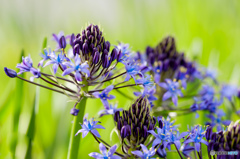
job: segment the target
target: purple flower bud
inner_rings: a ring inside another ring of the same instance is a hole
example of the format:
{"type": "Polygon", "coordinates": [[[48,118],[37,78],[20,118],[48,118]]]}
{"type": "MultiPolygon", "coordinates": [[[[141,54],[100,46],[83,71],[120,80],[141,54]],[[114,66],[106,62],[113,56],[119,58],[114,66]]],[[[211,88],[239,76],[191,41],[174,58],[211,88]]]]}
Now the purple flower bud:
{"type": "Polygon", "coordinates": [[[102,64],[103,68],[107,68],[108,66],[108,61],[109,63],[108,57],[105,53],[105,56],[103,53],[103,55],[102,58],[103,56],[102,60],[102,64]]]}
{"type": "Polygon", "coordinates": [[[104,50],[105,48],[108,52],[110,48],[110,42],[108,41],[107,40],[104,44],[104,50]]]}
{"type": "Polygon", "coordinates": [[[216,141],[216,136],[217,136],[215,132],[213,134],[212,132],[211,139],[212,141],[216,141]]]}
{"type": "Polygon", "coordinates": [[[117,112],[116,111],[114,115],[114,119],[117,123],[118,121],[120,116],[120,112],[118,111],[117,112]]]}
{"type": "Polygon", "coordinates": [[[77,116],[79,112],[79,109],[73,108],[72,107],[70,114],[74,115],[72,116],[77,116]]]}
{"type": "Polygon", "coordinates": [[[118,51],[117,52],[116,48],[114,48],[111,53],[111,61],[115,61],[113,60],[117,59],[117,55],[118,51]]]}
{"type": "Polygon", "coordinates": [[[4,67],[4,70],[7,76],[11,78],[13,78],[17,77],[17,75],[16,71],[15,71],[11,69],[6,68],[8,67],[4,67]]]}
{"type": "Polygon", "coordinates": [[[146,125],[144,125],[143,128],[143,136],[145,139],[148,135],[148,131],[147,133],[148,130],[146,125]]]}
{"type": "Polygon", "coordinates": [[[85,42],[83,45],[83,53],[86,54],[89,52],[88,49],[88,44],[85,42]]]}
{"type": "Polygon", "coordinates": [[[205,135],[207,140],[210,140],[212,133],[212,128],[213,127],[209,126],[206,131],[206,134],[205,135]]]}
{"type": "MultiPolygon", "coordinates": [[[[121,120],[120,119],[117,123],[117,126],[118,130],[121,130],[122,126],[121,120]]],[[[120,116],[120,118],[121,118],[121,117],[120,116]]]]}
{"type": "Polygon", "coordinates": [[[163,128],[163,124],[162,120],[159,120],[159,128],[163,129],[161,128],[163,128]]]}
{"type": "Polygon", "coordinates": [[[80,54],[80,45],[78,44],[77,43],[74,47],[73,52],[75,57],[76,54],[80,54]]]}
{"type": "Polygon", "coordinates": [[[96,51],[93,59],[93,63],[96,64],[99,62],[100,55],[98,51],[96,51]]]}
{"type": "Polygon", "coordinates": [[[76,38],[79,38],[81,36],[79,32],[76,36],[76,38]]]}
{"type": "Polygon", "coordinates": [[[237,97],[240,98],[240,88],[238,91],[237,97]]]}
{"type": "Polygon", "coordinates": [[[73,33],[70,38],[70,44],[73,48],[74,46],[75,37],[74,33],[73,33]]]}
{"type": "Polygon", "coordinates": [[[90,30],[92,29],[88,30],[88,28],[86,34],[88,38],[91,34],[90,30]]]}
{"type": "Polygon", "coordinates": [[[59,41],[59,44],[60,48],[64,49],[65,47],[66,49],[66,40],[64,36],[62,36],[59,41]]]}
{"type": "Polygon", "coordinates": [[[131,135],[131,129],[129,125],[126,125],[122,127],[121,130],[121,137],[122,139],[126,137],[131,135]]]}
{"type": "Polygon", "coordinates": [[[117,57],[117,61],[119,61],[121,57],[121,53],[122,55],[121,51],[121,49],[118,53],[117,57]]]}
{"type": "Polygon", "coordinates": [[[165,158],[167,155],[166,151],[163,146],[162,144],[158,149],[157,151],[157,155],[161,158],[165,158]]]}

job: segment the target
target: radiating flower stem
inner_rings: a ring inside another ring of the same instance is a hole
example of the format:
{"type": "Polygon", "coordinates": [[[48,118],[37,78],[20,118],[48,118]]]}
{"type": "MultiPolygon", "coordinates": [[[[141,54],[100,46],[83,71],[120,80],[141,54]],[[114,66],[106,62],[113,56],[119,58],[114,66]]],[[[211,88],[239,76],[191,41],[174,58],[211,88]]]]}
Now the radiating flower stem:
{"type": "Polygon", "coordinates": [[[78,152],[81,139],[80,135],[75,136],[80,127],[79,123],[83,123],[84,112],[85,110],[86,105],[87,97],[83,97],[81,101],[76,105],[76,109],[79,109],[79,114],[73,118],[73,123],[71,131],[70,141],[69,146],[67,159],[74,159],[78,158],[78,152]]]}
{"type": "Polygon", "coordinates": [[[181,159],[183,159],[183,158],[177,147],[175,143],[174,144],[176,149],[181,159]]]}

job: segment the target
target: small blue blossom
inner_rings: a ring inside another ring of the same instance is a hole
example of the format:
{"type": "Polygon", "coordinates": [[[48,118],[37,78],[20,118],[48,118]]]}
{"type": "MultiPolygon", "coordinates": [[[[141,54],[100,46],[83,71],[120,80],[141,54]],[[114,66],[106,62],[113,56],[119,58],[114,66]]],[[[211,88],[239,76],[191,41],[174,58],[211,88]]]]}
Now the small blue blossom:
{"type": "Polygon", "coordinates": [[[175,132],[171,131],[169,137],[167,147],[170,151],[171,149],[171,144],[175,144],[178,150],[179,148],[180,150],[181,144],[180,140],[187,135],[188,135],[188,132],[184,132],[180,134],[179,131],[175,132]]]}
{"type": "Polygon", "coordinates": [[[163,143],[164,147],[166,147],[168,143],[168,140],[170,136],[170,132],[168,130],[159,128],[155,128],[157,129],[157,133],[156,134],[154,130],[149,130],[148,132],[152,134],[155,138],[155,140],[154,140],[152,145],[153,147],[159,144],[162,142],[163,142],[162,145],[163,143]]]}
{"type": "Polygon", "coordinates": [[[38,67],[41,66],[43,66],[43,62],[50,59],[51,51],[51,50],[50,48],[48,52],[47,49],[44,49],[44,53],[41,53],[40,55],[43,59],[39,62],[38,67]]]}
{"type": "Polygon", "coordinates": [[[43,66],[45,67],[51,64],[53,64],[53,70],[55,75],[57,71],[59,66],[60,65],[63,69],[64,70],[67,68],[65,64],[63,63],[67,60],[68,62],[69,58],[68,60],[63,53],[62,54],[62,50],[61,53],[56,56],[55,52],[52,53],[50,57],[50,61],[49,61],[43,66]]]}
{"type": "Polygon", "coordinates": [[[114,104],[110,104],[109,107],[110,108],[106,108],[103,110],[99,111],[100,118],[101,117],[105,115],[110,115],[108,114],[114,115],[116,111],[117,112],[118,111],[122,111],[122,108],[117,108],[117,104],[113,105],[114,104]]]}
{"type": "Polygon", "coordinates": [[[154,80],[156,83],[160,83],[159,82],[161,78],[162,67],[162,63],[160,61],[154,64],[156,65],[153,67],[154,75],[154,80]]]}
{"type": "Polygon", "coordinates": [[[217,127],[217,131],[221,131],[223,129],[222,125],[228,126],[231,122],[230,120],[222,120],[222,116],[223,117],[225,116],[225,112],[224,114],[223,110],[219,109],[220,110],[217,110],[215,114],[210,114],[206,116],[210,119],[210,123],[207,124],[213,127],[215,126],[217,127]]]}
{"type": "Polygon", "coordinates": [[[163,99],[162,100],[164,101],[170,98],[172,98],[172,100],[175,106],[177,106],[178,96],[183,96],[183,95],[179,87],[179,83],[171,80],[172,79],[166,79],[166,81],[165,79],[166,83],[159,83],[158,85],[162,87],[168,91],[163,95],[163,99]]]}
{"type": "MultiPolygon", "coordinates": [[[[57,44],[56,48],[57,46],[56,50],[57,48],[57,50],[63,48],[67,47],[66,46],[66,40],[64,36],[64,32],[62,31],[61,31],[57,34],[52,34],[53,38],[51,39],[54,40],[57,44]]],[[[67,38],[70,38],[68,35],[67,38]]]]}
{"type": "Polygon", "coordinates": [[[32,60],[30,56],[30,55],[26,57],[22,57],[22,63],[18,64],[17,64],[16,68],[19,68],[20,70],[21,71],[17,74],[22,74],[24,72],[30,72],[30,71],[33,66],[32,60]]]}
{"type": "Polygon", "coordinates": [[[135,97],[136,96],[140,96],[144,97],[147,96],[147,98],[151,105],[152,108],[153,104],[152,102],[158,99],[154,96],[154,95],[156,91],[156,89],[154,85],[152,88],[144,88],[143,92],[134,92],[135,97]]]}
{"type": "Polygon", "coordinates": [[[127,44],[119,43],[118,47],[117,45],[116,48],[118,51],[121,51],[121,53],[119,58],[119,62],[124,63],[128,61],[129,59],[129,58],[131,51],[129,47],[129,44],[127,44]]]}
{"type": "Polygon", "coordinates": [[[96,124],[100,122],[98,121],[94,121],[94,119],[93,117],[91,121],[86,119],[88,118],[86,117],[84,117],[83,124],[80,124],[82,128],[82,129],[79,130],[75,135],[75,136],[79,134],[80,133],[82,133],[82,138],[83,138],[90,132],[96,136],[97,137],[101,137],[97,130],[95,129],[105,129],[102,125],[98,125],[96,124]]]}
{"type": "Polygon", "coordinates": [[[100,151],[102,154],[95,152],[90,153],[89,156],[97,159],[120,159],[122,158],[116,155],[114,155],[115,152],[117,148],[117,145],[112,146],[109,150],[108,153],[106,147],[105,148],[104,144],[100,143],[99,146],[100,151]]]}
{"type": "Polygon", "coordinates": [[[71,68],[69,68],[65,69],[63,73],[62,72],[62,76],[68,75],[69,74],[74,71],[75,71],[75,79],[78,81],[82,81],[82,75],[80,74],[85,73],[86,73],[89,78],[90,75],[89,66],[87,62],[87,61],[83,63],[81,63],[81,60],[79,56],[77,54],[75,57],[75,63],[71,62],[66,62],[65,64],[71,68]]]}
{"type": "Polygon", "coordinates": [[[114,86],[112,85],[109,86],[100,93],[98,92],[94,92],[93,95],[94,97],[99,98],[100,98],[103,104],[106,109],[109,109],[109,105],[108,100],[111,100],[115,98],[115,96],[111,95],[109,95],[109,93],[112,89],[113,91],[114,86]]]}
{"type": "Polygon", "coordinates": [[[230,85],[223,85],[220,92],[222,100],[224,96],[226,98],[230,101],[232,101],[232,97],[235,96],[237,96],[238,92],[238,90],[236,86],[230,85]]]}
{"type": "Polygon", "coordinates": [[[131,152],[131,153],[141,158],[142,159],[153,159],[155,158],[150,158],[155,155],[156,151],[154,148],[150,148],[150,150],[148,150],[146,146],[142,144],[140,144],[141,147],[143,152],[139,151],[140,150],[134,151],[131,152]]]}
{"type": "Polygon", "coordinates": [[[200,150],[200,143],[202,143],[206,145],[208,145],[208,142],[203,139],[205,137],[205,133],[206,133],[205,129],[203,129],[203,127],[199,125],[196,126],[191,129],[191,131],[189,131],[189,136],[188,134],[187,140],[184,141],[184,144],[193,143],[194,143],[195,149],[195,150],[199,152],[200,150]]]}
{"type": "Polygon", "coordinates": [[[149,88],[153,86],[154,86],[154,82],[151,80],[151,76],[150,75],[146,75],[146,76],[140,79],[137,79],[136,82],[137,84],[141,84],[145,87],[143,88],[147,87],[145,88],[149,88]]]}
{"type": "Polygon", "coordinates": [[[176,76],[176,79],[181,82],[181,85],[185,90],[187,85],[187,80],[189,76],[187,73],[187,69],[184,67],[180,67],[178,72],[176,76]]]}
{"type": "Polygon", "coordinates": [[[37,69],[32,67],[30,70],[30,72],[35,76],[30,77],[30,81],[33,81],[35,77],[36,78],[42,77],[41,76],[40,69],[37,69]]]}
{"type": "Polygon", "coordinates": [[[208,85],[203,85],[201,91],[200,89],[199,95],[200,95],[202,100],[212,100],[214,97],[215,92],[214,88],[208,85]]]}
{"type": "Polygon", "coordinates": [[[205,68],[205,76],[204,74],[205,78],[210,78],[211,79],[216,83],[217,83],[217,79],[216,81],[217,75],[217,71],[216,70],[207,68],[206,70],[205,68]]]}
{"type": "Polygon", "coordinates": [[[127,63],[125,64],[126,74],[127,74],[125,80],[123,81],[130,81],[128,80],[132,77],[137,84],[135,76],[139,74],[143,76],[141,72],[140,73],[140,68],[138,64],[131,62],[132,63],[127,63]]]}

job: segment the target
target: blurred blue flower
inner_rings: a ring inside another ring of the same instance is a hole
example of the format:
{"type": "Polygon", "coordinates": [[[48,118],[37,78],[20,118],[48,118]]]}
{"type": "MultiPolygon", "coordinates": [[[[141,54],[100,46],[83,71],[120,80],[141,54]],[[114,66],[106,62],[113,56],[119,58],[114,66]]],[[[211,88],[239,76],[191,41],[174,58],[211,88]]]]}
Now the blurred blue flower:
{"type": "Polygon", "coordinates": [[[222,100],[224,96],[226,98],[230,101],[232,101],[232,97],[235,96],[237,96],[238,92],[238,90],[236,86],[230,85],[223,85],[220,92],[222,100]]]}
{"type": "Polygon", "coordinates": [[[38,67],[41,66],[43,66],[43,62],[50,59],[51,52],[52,54],[50,47],[48,52],[47,49],[44,49],[44,53],[41,53],[40,55],[43,59],[38,63],[38,67]]]}
{"type": "Polygon", "coordinates": [[[110,148],[108,152],[107,151],[106,146],[105,148],[104,144],[100,143],[99,146],[100,151],[102,154],[95,152],[90,153],[89,156],[97,159],[120,159],[122,158],[116,155],[114,155],[115,152],[117,148],[117,146],[115,145],[110,148]]]}
{"type": "Polygon", "coordinates": [[[183,95],[179,87],[179,83],[171,80],[172,79],[166,79],[166,81],[165,79],[166,83],[159,83],[158,85],[162,87],[167,90],[165,94],[164,92],[163,98],[162,100],[164,101],[170,98],[172,98],[172,100],[175,106],[177,106],[178,96],[183,96],[183,95]]]}
{"type": "Polygon", "coordinates": [[[155,128],[157,129],[157,133],[156,134],[154,130],[149,130],[148,132],[152,134],[155,138],[152,144],[153,147],[161,143],[162,142],[164,143],[162,143],[164,146],[164,148],[167,146],[169,137],[170,137],[170,131],[167,130],[167,129],[155,128]]]}
{"type": "Polygon", "coordinates": [[[208,145],[208,142],[203,139],[205,137],[205,133],[206,133],[205,129],[203,129],[203,127],[199,125],[198,125],[194,127],[189,131],[189,134],[187,138],[188,139],[183,142],[185,143],[183,144],[194,143],[195,149],[195,150],[199,152],[200,150],[200,143],[202,143],[206,145],[208,145]]]}
{"type": "Polygon", "coordinates": [[[162,64],[160,61],[154,64],[156,65],[153,67],[154,75],[154,81],[157,83],[159,83],[161,76],[162,68],[162,64]]]}
{"type": "Polygon", "coordinates": [[[114,104],[110,104],[109,107],[108,107],[103,110],[99,111],[100,118],[101,117],[105,115],[111,115],[109,114],[113,115],[116,113],[114,112],[121,111],[122,111],[122,108],[117,108],[117,104],[113,105],[114,104]]]}
{"type": "Polygon", "coordinates": [[[137,84],[135,76],[139,74],[143,76],[141,72],[140,73],[140,68],[138,64],[132,62],[130,63],[126,63],[125,65],[126,73],[126,77],[124,81],[127,81],[132,77],[137,84]]]}
{"type": "Polygon", "coordinates": [[[130,60],[129,59],[129,58],[131,51],[129,47],[129,44],[119,43],[120,44],[115,47],[118,51],[121,51],[119,59],[119,62],[124,63],[130,60]]]}
{"type": "Polygon", "coordinates": [[[225,116],[225,112],[224,114],[223,110],[219,109],[220,110],[217,110],[215,114],[212,114],[206,115],[210,120],[207,125],[209,125],[213,127],[215,126],[217,127],[217,131],[221,131],[223,129],[222,125],[228,126],[231,122],[231,120],[222,120],[222,116],[223,117],[225,116]]]}
{"type": "Polygon", "coordinates": [[[94,92],[93,95],[94,96],[97,98],[100,98],[103,104],[106,109],[109,109],[109,105],[108,100],[111,100],[115,98],[115,96],[111,95],[109,95],[109,92],[113,90],[114,86],[112,85],[109,86],[100,93],[98,92],[94,92]]]}
{"type": "Polygon", "coordinates": [[[17,64],[16,68],[19,68],[20,70],[21,71],[17,74],[22,74],[24,72],[30,72],[30,71],[33,66],[32,60],[30,56],[30,55],[26,57],[22,57],[22,63],[18,64],[17,64]]]}
{"type": "Polygon", "coordinates": [[[200,89],[199,94],[202,100],[212,100],[214,97],[215,92],[214,88],[208,85],[203,85],[201,91],[200,89]]]}
{"type": "Polygon", "coordinates": [[[158,99],[154,96],[154,95],[156,91],[156,89],[154,85],[152,88],[144,88],[143,92],[134,92],[135,97],[136,96],[140,96],[144,97],[147,96],[147,98],[150,103],[158,99]]]}
{"type": "Polygon", "coordinates": [[[150,150],[148,150],[146,146],[142,144],[140,144],[141,147],[143,152],[139,151],[140,150],[134,151],[131,152],[131,153],[137,156],[142,159],[153,159],[155,158],[150,158],[155,155],[156,151],[154,148],[150,148],[150,150]]]}
{"type": "Polygon", "coordinates": [[[171,144],[175,144],[178,150],[179,148],[180,150],[181,144],[180,140],[187,135],[188,135],[188,132],[184,132],[180,134],[179,131],[175,132],[171,131],[169,137],[167,147],[170,151],[171,149],[171,144]]]}
{"type": "Polygon", "coordinates": [[[74,71],[75,71],[75,79],[78,81],[82,81],[82,73],[86,73],[89,78],[90,75],[89,66],[87,62],[81,63],[81,60],[79,56],[77,55],[76,54],[74,61],[75,59],[75,63],[71,62],[66,62],[65,65],[66,65],[71,68],[66,68],[62,74],[62,76],[68,75],[69,74],[74,71]]]}
{"type": "Polygon", "coordinates": [[[151,76],[150,75],[146,75],[146,76],[140,79],[138,79],[136,80],[136,84],[141,84],[145,87],[143,88],[149,88],[154,86],[154,82],[151,80],[151,76]]]}
{"type": "Polygon", "coordinates": [[[98,125],[96,124],[100,121],[94,121],[94,119],[93,117],[91,121],[86,119],[88,118],[86,117],[84,117],[83,122],[83,124],[80,124],[82,128],[82,129],[79,130],[75,135],[75,136],[79,134],[80,133],[82,133],[82,138],[83,138],[90,132],[96,136],[97,137],[101,137],[97,130],[95,129],[105,129],[102,125],[98,125]]]}
{"type": "Polygon", "coordinates": [[[56,56],[55,52],[52,53],[50,57],[50,61],[46,62],[47,63],[43,66],[45,67],[51,64],[53,64],[53,69],[55,75],[57,71],[59,66],[60,65],[64,71],[66,68],[67,68],[65,64],[64,65],[65,61],[69,61],[62,52],[61,50],[61,53],[56,56]]]}

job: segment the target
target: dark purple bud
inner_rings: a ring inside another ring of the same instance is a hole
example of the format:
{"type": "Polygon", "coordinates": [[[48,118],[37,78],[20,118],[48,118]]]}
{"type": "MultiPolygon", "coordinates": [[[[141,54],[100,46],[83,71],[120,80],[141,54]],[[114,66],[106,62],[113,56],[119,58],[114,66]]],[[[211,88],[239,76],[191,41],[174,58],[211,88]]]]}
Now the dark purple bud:
{"type": "Polygon", "coordinates": [[[169,60],[165,60],[163,63],[162,71],[163,69],[163,71],[167,71],[167,70],[169,66],[169,60]]]}
{"type": "Polygon", "coordinates": [[[157,151],[157,155],[161,158],[165,158],[167,154],[165,149],[164,148],[162,144],[158,149],[157,151]]]}
{"type": "Polygon", "coordinates": [[[79,44],[76,44],[74,47],[73,51],[74,57],[76,54],[80,54],[80,48],[79,44]]]}
{"type": "Polygon", "coordinates": [[[208,152],[209,152],[214,149],[213,148],[214,141],[211,141],[208,145],[208,152]]]}
{"type": "Polygon", "coordinates": [[[146,125],[144,125],[143,128],[143,136],[145,139],[148,135],[148,131],[147,133],[148,130],[146,125]]]}
{"type": "Polygon", "coordinates": [[[117,61],[119,61],[121,57],[121,53],[122,55],[121,51],[119,51],[117,57],[117,61]]]}
{"type": "Polygon", "coordinates": [[[108,55],[108,52],[105,48],[103,52],[105,55],[108,55]]]}
{"type": "Polygon", "coordinates": [[[240,88],[238,91],[237,97],[240,98],[240,88]]]}
{"type": "Polygon", "coordinates": [[[98,45],[97,48],[100,53],[102,50],[102,49],[101,45],[98,45]]]}
{"type": "Polygon", "coordinates": [[[219,149],[219,143],[214,143],[213,146],[213,150],[218,151],[219,149]]]}
{"type": "Polygon", "coordinates": [[[154,126],[151,122],[149,125],[149,130],[153,130],[154,126]]]}
{"type": "Polygon", "coordinates": [[[116,111],[114,115],[114,119],[117,123],[118,121],[120,116],[120,112],[118,111],[117,112],[116,111]]]}
{"type": "Polygon", "coordinates": [[[154,54],[150,54],[149,58],[151,66],[152,64],[153,66],[155,59],[155,58],[154,54]]]}
{"type": "Polygon", "coordinates": [[[122,126],[121,120],[120,119],[117,123],[117,126],[118,130],[121,130],[122,126]]]}
{"type": "Polygon", "coordinates": [[[108,67],[109,59],[108,61],[108,57],[105,53],[105,57],[103,53],[104,58],[102,60],[103,63],[102,64],[103,68],[107,68],[108,67]]]}
{"type": "Polygon", "coordinates": [[[74,116],[77,116],[79,112],[79,109],[73,108],[72,108],[70,113],[74,116]]]}
{"type": "Polygon", "coordinates": [[[76,38],[79,38],[81,36],[79,32],[76,36],[76,38]]]}
{"type": "Polygon", "coordinates": [[[104,44],[104,50],[105,48],[108,52],[110,48],[110,42],[108,41],[107,40],[104,44]]]}
{"type": "Polygon", "coordinates": [[[216,141],[216,136],[217,136],[215,132],[213,134],[212,132],[211,139],[212,141],[216,141]]]}
{"type": "Polygon", "coordinates": [[[89,31],[88,29],[86,33],[86,34],[88,38],[91,34],[90,29],[89,31]]]}
{"type": "Polygon", "coordinates": [[[74,45],[75,37],[74,33],[73,33],[70,38],[70,44],[73,48],[74,45]]]}
{"type": "Polygon", "coordinates": [[[62,36],[59,41],[59,47],[63,49],[67,48],[66,47],[66,40],[64,36],[62,36]]]}
{"type": "Polygon", "coordinates": [[[159,122],[159,128],[163,129],[161,128],[163,128],[163,124],[162,120],[157,121],[159,122]]]}
{"type": "Polygon", "coordinates": [[[88,53],[88,45],[89,44],[85,43],[83,45],[83,53],[86,54],[88,53]]]}
{"type": "Polygon", "coordinates": [[[100,55],[98,51],[97,52],[96,51],[93,59],[93,63],[96,64],[99,62],[100,55]]]}
{"type": "Polygon", "coordinates": [[[17,77],[17,75],[16,71],[15,71],[11,69],[6,68],[8,67],[4,67],[4,70],[7,76],[11,78],[13,78],[17,77]]]}
{"type": "Polygon", "coordinates": [[[209,126],[206,131],[206,134],[205,135],[207,140],[210,140],[212,133],[212,128],[213,127],[209,126]]]}
{"type": "Polygon", "coordinates": [[[118,52],[116,48],[114,48],[111,53],[111,59],[113,62],[116,58],[117,60],[117,54],[118,52]]]}
{"type": "Polygon", "coordinates": [[[121,138],[124,139],[126,137],[131,135],[131,127],[128,125],[126,125],[122,127],[121,132],[121,138]]]}

